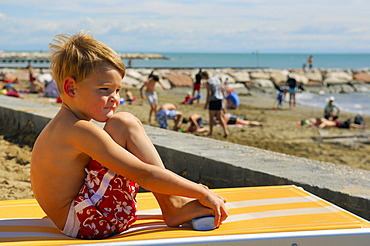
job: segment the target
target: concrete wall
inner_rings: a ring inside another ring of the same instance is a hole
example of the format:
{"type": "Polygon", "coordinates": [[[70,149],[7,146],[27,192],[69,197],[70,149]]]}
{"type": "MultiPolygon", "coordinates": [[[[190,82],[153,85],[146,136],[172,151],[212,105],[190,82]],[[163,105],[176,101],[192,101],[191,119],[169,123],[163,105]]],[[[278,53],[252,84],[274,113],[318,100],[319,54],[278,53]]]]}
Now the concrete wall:
{"type": "MultiPolygon", "coordinates": [[[[259,149],[176,132],[148,126],[144,126],[149,136],[162,158],[167,168],[191,180],[205,184],[211,188],[216,188],[250,186],[261,186],[293,184],[301,187],[312,193],[364,218],[370,219],[370,171],[352,169],[345,166],[315,161],[309,159],[296,157],[259,149]]],[[[30,134],[37,135],[45,125],[57,112],[58,108],[53,106],[40,104],[9,97],[0,96],[0,127],[30,134]]]]}

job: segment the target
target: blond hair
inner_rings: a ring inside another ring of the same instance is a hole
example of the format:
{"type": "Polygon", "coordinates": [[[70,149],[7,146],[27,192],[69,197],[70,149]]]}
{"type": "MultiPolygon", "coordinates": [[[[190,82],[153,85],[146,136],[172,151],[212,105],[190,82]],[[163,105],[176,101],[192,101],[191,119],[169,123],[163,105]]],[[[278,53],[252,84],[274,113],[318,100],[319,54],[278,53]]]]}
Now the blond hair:
{"type": "Polygon", "coordinates": [[[123,78],[125,74],[126,68],[119,55],[112,49],[106,45],[92,37],[91,35],[86,32],[80,32],[74,35],[64,34],[56,35],[56,39],[53,39],[54,43],[49,44],[52,60],[50,66],[52,70],[53,76],[57,84],[60,94],[63,94],[63,81],[68,77],[72,77],[78,82],[83,80],[93,73],[99,66],[108,64],[117,69],[123,78]]]}

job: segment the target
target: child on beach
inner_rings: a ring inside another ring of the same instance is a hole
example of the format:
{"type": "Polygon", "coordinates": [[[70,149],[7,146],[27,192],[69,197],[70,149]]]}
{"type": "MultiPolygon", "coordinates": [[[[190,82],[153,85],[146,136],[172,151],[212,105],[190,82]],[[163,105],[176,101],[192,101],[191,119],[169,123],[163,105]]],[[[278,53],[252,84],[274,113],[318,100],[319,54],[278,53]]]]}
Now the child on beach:
{"type": "Polygon", "coordinates": [[[286,94],[286,92],[289,90],[285,87],[283,87],[283,89],[278,92],[276,98],[276,107],[275,105],[274,109],[281,109],[283,108],[283,104],[286,94]]]}
{"type": "Polygon", "coordinates": [[[58,35],[50,46],[52,55],[51,67],[62,99],[62,105],[59,111],[43,130],[36,141],[32,152],[31,169],[31,179],[34,195],[43,210],[59,229],[71,237],[96,239],[115,235],[127,229],[136,219],[137,206],[135,196],[140,186],[153,192],[160,206],[165,223],[169,226],[177,226],[195,218],[213,215],[216,228],[228,217],[224,199],[210,191],[203,185],[194,183],[166,169],[156,150],[146,134],[140,121],[130,113],[114,113],[120,101],[121,82],[125,74],[125,67],[120,58],[111,48],[96,40],[89,34],[82,32],[75,35],[58,35]],[[89,120],[93,120],[106,123],[103,129],[89,120]]]}
{"type": "Polygon", "coordinates": [[[158,76],[151,73],[148,78],[145,82],[140,88],[140,94],[142,99],[146,98],[150,106],[149,116],[148,120],[149,124],[151,123],[152,115],[156,116],[158,101],[158,96],[155,90],[155,87],[157,83],[161,86],[163,90],[167,89],[164,86],[160,81],[158,76]],[[142,91],[145,87],[145,98],[142,91]]]}

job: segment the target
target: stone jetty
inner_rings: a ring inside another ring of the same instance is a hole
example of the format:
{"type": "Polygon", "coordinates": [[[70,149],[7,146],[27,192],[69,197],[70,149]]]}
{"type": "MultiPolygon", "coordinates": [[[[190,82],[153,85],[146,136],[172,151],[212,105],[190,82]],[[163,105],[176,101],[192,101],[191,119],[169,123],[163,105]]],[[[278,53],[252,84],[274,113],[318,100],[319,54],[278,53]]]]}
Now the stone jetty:
{"type": "MultiPolygon", "coordinates": [[[[22,60],[27,60],[36,61],[40,59],[47,60],[49,60],[50,56],[50,52],[9,52],[1,51],[0,49],[0,61],[5,62],[9,62],[15,60],[21,61],[22,60]]],[[[151,53],[118,53],[122,60],[123,59],[169,59],[164,56],[159,54],[151,53]]]]}
{"type": "MultiPolygon", "coordinates": [[[[358,69],[314,69],[307,71],[300,69],[270,69],[216,68],[203,69],[208,72],[213,76],[220,78],[222,81],[226,81],[229,88],[251,91],[259,91],[265,93],[275,93],[278,88],[282,88],[287,80],[288,75],[294,77],[300,85],[301,90],[322,94],[327,93],[340,93],[363,92],[370,92],[370,68],[358,69]]],[[[192,86],[195,75],[199,71],[199,67],[192,69],[155,69],[154,73],[160,77],[167,88],[185,86],[192,86]]],[[[142,69],[128,68],[123,83],[129,87],[139,87],[152,71],[151,69],[142,69]]]]}

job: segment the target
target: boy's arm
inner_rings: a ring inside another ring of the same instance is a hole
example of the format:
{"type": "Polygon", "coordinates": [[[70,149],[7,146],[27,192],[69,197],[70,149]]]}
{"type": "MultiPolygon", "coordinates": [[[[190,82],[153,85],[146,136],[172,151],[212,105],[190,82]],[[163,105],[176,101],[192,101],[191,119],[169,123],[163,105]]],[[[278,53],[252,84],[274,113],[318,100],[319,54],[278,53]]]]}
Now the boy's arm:
{"type": "Polygon", "coordinates": [[[93,123],[81,121],[75,124],[75,136],[72,141],[75,148],[84,153],[114,172],[123,176],[128,179],[136,182],[144,188],[162,194],[182,196],[198,199],[201,204],[212,209],[214,213],[216,221],[216,226],[219,226],[222,221],[226,219],[227,215],[227,210],[225,206],[225,200],[202,186],[186,179],[164,168],[142,162],[142,161],[115,142],[108,133],[93,123]]]}
{"type": "Polygon", "coordinates": [[[196,126],[196,130],[197,129],[199,128],[199,126],[196,120],[194,115],[192,115],[191,117],[190,115],[190,119],[192,123],[196,126]]]}
{"type": "Polygon", "coordinates": [[[140,87],[139,91],[140,89],[140,95],[142,99],[143,97],[143,92],[142,91],[145,86],[146,86],[147,82],[143,82],[145,83],[140,87]]]}
{"type": "Polygon", "coordinates": [[[206,102],[204,108],[207,109],[209,103],[210,97],[210,91],[209,84],[210,83],[206,82],[206,87],[207,91],[206,102]]]}

